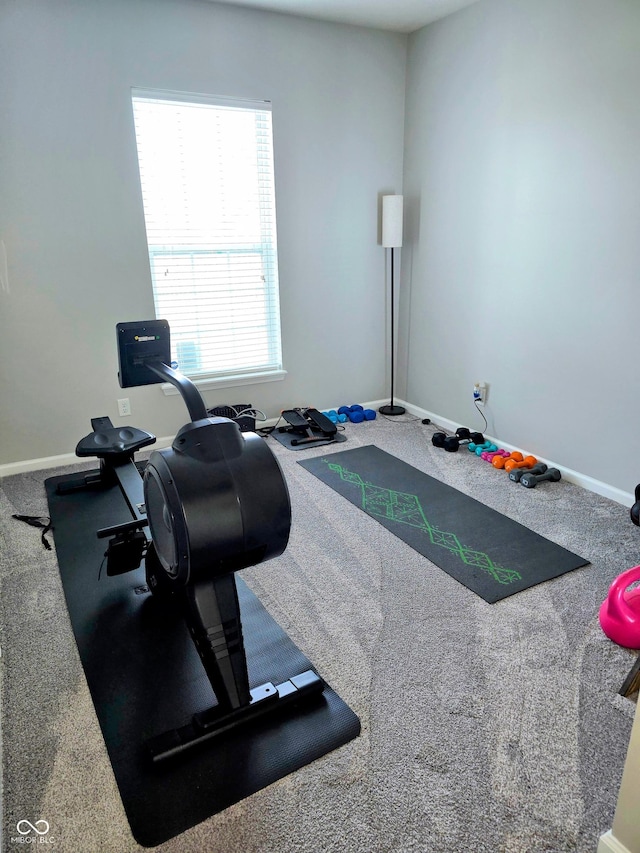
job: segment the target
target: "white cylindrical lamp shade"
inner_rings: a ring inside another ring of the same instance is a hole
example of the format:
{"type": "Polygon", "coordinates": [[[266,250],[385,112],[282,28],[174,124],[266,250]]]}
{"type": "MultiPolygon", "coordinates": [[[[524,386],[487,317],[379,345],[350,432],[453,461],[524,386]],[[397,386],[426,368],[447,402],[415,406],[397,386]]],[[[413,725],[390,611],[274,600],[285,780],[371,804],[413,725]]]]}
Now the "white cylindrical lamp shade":
{"type": "Polygon", "coordinates": [[[386,195],[382,197],[382,245],[386,248],[398,248],[402,246],[403,226],[403,195],[386,195]]]}

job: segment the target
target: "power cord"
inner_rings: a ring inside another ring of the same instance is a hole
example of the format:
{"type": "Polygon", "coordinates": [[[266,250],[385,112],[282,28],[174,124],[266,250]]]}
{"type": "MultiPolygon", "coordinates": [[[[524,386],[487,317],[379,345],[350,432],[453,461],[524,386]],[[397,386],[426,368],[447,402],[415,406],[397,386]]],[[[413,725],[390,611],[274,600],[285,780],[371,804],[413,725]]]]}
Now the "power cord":
{"type": "Polygon", "coordinates": [[[474,405],[478,412],[481,416],[484,422],[485,427],[483,432],[486,433],[488,429],[488,423],[486,417],[483,412],[480,408],[477,401],[475,399],[474,401],[474,405]]]}
{"type": "Polygon", "coordinates": [[[405,418],[397,416],[391,416],[379,413],[381,417],[387,420],[396,424],[410,424],[422,420],[422,423],[429,422],[429,419],[421,419],[417,416],[412,416],[405,418]]]}
{"type": "Polygon", "coordinates": [[[257,434],[263,437],[267,437],[273,433],[280,423],[282,419],[282,414],[280,416],[274,425],[267,427],[262,427],[256,430],[257,434]]]}
{"type": "Polygon", "coordinates": [[[256,421],[266,421],[267,417],[265,413],[258,409],[251,407],[238,411],[233,407],[231,407],[235,413],[234,417],[239,418],[243,416],[253,417],[256,421]]]}
{"type": "Polygon", "coordinates": [[[52,529],[51,519],[49,517],[37,516],[31,516],[19,514],[13,514],[12,517],[13,518],[34,527],[42,529],[41,538],[43,546],[46,550],[51,550],[51,545],[46,538],[47,533],[52,529]]]}

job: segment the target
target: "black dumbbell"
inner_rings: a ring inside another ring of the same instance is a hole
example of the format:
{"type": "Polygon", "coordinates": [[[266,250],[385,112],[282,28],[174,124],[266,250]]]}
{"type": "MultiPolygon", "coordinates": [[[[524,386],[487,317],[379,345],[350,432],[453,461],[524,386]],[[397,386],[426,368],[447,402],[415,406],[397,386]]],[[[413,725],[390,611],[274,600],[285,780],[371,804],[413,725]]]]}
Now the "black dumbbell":
{"type": "Polygon", "coordinates": [[[561,478],[561,472],[556,468],[550,468],[545,473],[537,475],[536,474],[532,474],[528,471],[525,471],[520,479],[520,484],[528,488],[533,488],[540,482],[547,480],[558,482],[561,478]]]}
{"type": "Polygon", "coordinates": [[[630,508],[630,516],[632,521],[635,525],[640,526],[640,483],[635,488],[635,501],[634,505],[630,508]]]}
{"type": "Polygon", "coordinates": [[[470,432],[469,428],[461,427],[456,430],[456,434],[449,436],[442,432],[436,432],[432,437],[432,444],[437,447],[441,447],[450,452],[456,452],[462,443],[471,443],[482,444],[485,440],[483,435],[478,432],[470,432]]]}
{"type": "Polygon", "coordinates": [[[524,474],[532,474],[536,475],[544,473],[547,471],[547,465],[544,463],[538,463],[530,468],[516,468],[509,471],[509,479],[514,482],[519,482],[524,474]]]}

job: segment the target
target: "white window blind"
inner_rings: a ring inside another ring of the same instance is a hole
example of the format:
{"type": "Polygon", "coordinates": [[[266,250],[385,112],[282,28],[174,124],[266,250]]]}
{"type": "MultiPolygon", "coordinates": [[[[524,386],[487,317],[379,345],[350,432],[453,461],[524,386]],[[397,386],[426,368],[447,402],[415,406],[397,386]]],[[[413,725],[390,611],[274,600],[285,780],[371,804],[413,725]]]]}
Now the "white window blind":
{"type": "Polygon", "coordinates": [[[271,116],[270,104],[173,95],[134,90],[132,97],[141,184],[156,315],[170,323],[173,357],[181,371],[197,379],[265,374],[282,370],[278,286],[271,116]]]}

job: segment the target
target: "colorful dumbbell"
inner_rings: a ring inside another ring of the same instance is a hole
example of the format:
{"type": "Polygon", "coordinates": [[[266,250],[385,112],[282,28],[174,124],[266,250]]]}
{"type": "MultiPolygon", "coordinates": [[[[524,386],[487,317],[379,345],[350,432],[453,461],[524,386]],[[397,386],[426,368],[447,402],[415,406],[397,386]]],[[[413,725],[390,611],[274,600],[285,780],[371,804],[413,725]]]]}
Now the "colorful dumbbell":
{"type": "Polygon", "coordinates": [[[522,461],[518,461],[512,458],[506,460],[504,468],[508,472],[516,468],[530,468],[537,464],[537,458],[531,455],[527,455],[522,461]]]}
{"type": "Polygon", "coordinates": [[[468,449],[470,453],[477,453],[479,457],[483,450],[498,450],[497,446],[489,441],[484,440],[483,442],[473,441],[467,445],[468,449]]]}
{"type": "Polygon", "coordinates": [[[514,451],[506,456],[497,456],[493,458],[492,463],[493,466],[499,469],[503,469],[507,461],[511,459],[518,461],[523,461],[523,454],[518,451],[514,451]]]}
{"type": "Polygon", "coordinates": [[[334,410],[330,410],[322,412],[331,422],[336,424],[343,423],[347,421],[347,416],[343,414],[339,414],[334,410]]]}
{"type": "Polygon", "coordinates": [[[494,457],[498,456],[509,457],[509,452],[499,448],[494,451],[484,451],[479,455],[482,459],[488,462],[492,462],[494,457]]]}
{"type": "Polygon", "coordinates": [[[492,452],[498,449],[494,443],[489,442],[484,446],[478,446],[475,452],[477,456],[481,456],[482,452],[492,452]]]}
{"type": "Polygon", "coordinates": [[[341,406],[338,410],[338,415],[343,414],[351,423],[360,423],[366,420],[372,420],[376,418],[376,414],[374,410],[370,409],[364,409],[364,407],[358,404],[356,404],[349,406],[341,406]]]}

